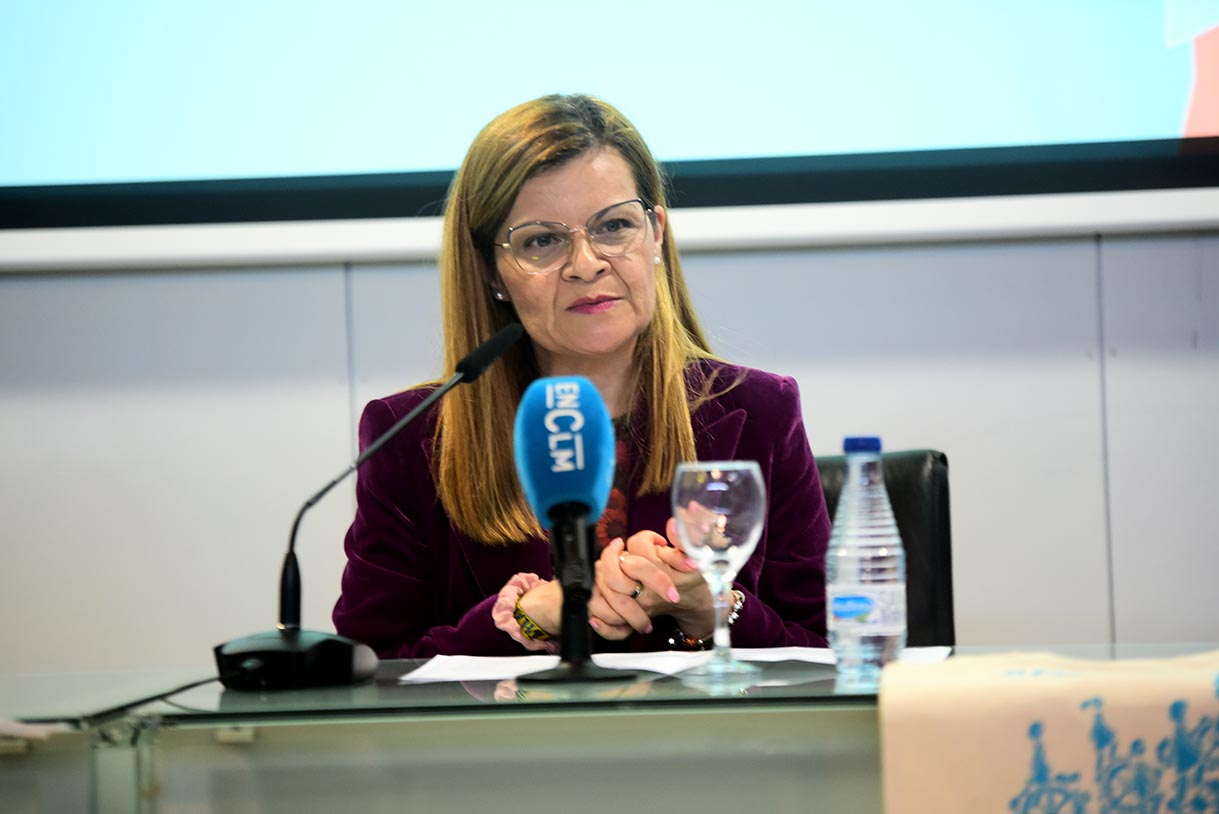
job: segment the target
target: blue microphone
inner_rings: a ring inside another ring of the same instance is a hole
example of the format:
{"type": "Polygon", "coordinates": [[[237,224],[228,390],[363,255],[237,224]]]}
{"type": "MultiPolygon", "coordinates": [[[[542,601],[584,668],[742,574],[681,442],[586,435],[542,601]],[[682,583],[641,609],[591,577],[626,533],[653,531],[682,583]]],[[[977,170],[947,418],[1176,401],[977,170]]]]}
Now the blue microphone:
{"type": "Polygon", "coordinates": [[[614,470],[614,433],[607,409],[596,387],[585,376],[539,378],[528,387],[517,409],[514,431],[516,468],[527,500],[541,523],[548,528],[554,528],[556,509],[561,515],[570,512],[568,504],[581,505],[586,516],[595,520],[604,512],[612,485],[614,470]]]}
{"type": "Polygon", "coordinates": [[[521,677],[526,680],[580,681],[594,679],[628,680],[634,676],[615,670],[604,670],[591,663],[591,637],[587,609],[593,586],[592,564],[598,558],[591,548],[590,524],[594,524],[604,512],[612,486],[615,466],[615,441],[612,423],[604,402],[590,379],[578,376],[538,378],[527,388],[518,407],[514,425],[515,465],[526,499],[541,524],[549,530],[556,575],[563,590],[562,630],[559,668],[521,677]]]}

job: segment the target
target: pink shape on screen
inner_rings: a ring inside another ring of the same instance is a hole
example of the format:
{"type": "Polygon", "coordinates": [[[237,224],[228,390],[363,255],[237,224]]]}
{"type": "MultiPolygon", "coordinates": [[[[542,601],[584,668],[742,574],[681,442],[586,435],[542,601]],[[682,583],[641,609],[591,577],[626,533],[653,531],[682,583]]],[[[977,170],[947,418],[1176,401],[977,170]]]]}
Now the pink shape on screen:
{"type": "Polygon", "coordinates": [[[1183,137],[1219,136],[1219,25],[1196,37],[1194,41],[1194,82],[1185,121],[1183,137]]]}

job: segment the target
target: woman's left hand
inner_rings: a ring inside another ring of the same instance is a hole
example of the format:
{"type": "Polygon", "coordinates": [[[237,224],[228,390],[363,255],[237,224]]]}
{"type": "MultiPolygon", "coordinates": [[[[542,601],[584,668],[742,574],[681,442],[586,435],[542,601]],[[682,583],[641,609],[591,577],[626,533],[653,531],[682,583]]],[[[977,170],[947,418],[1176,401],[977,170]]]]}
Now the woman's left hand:
{"type": "MultiPolygon", "coordinates": [[[[681,551],[656,532],[644,531],[631,536],[627,541],[614,540],[604,549],[597,564],[594,594],[589,604],[590,624],[604,638],[617,640],[625,638],[633,631],[645,633],[652,631],[652,617],[668,614],[675,617],[684,630],[692,628],[699,631],[705,626],[708,631],[713,627],[714,613],[710,591],[697,568],[681,551]]],[[[676,532],[671,519],[666,529],[671,539],[676,532]]]]}
{"type": "Polygon", "coordinates": [[[645,592],[655,596],[663,596],[674,602],[679,601],[680,595],[667,568],[655,558],[631,552],[645,552],[655,547],[657,541],[663,544],[664,539],[650,530],[634,534],[627,542],[619,538],[610,542],[603,550],[595,568],[594,591],[589,603],[590,624],[598,634],[608,639],[619,640],[628,637],[633,630],[646,633],[652,630],[651,615],[640,601],[645,592]]]}

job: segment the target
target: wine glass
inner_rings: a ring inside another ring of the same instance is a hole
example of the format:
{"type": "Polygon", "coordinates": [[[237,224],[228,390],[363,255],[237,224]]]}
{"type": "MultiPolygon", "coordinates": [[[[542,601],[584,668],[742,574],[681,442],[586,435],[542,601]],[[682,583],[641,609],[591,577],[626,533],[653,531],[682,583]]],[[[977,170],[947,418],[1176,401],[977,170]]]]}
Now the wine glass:
{"type": "Polygon", "coordinates": [[[732,581],[755,549],[764,524],[766,505],[765,486],[758,463],[751,461],[714,461],[679,464],[675,471],[672,490],[673,514],[681,545],[687,556],[697,564],[712,593],[715,612],[714,646],[711,660],[682,674],[695,680],[737,678],[758,672],[756,665],[736,660],[731,653],[728,617],[732,603],[732,581]]]}

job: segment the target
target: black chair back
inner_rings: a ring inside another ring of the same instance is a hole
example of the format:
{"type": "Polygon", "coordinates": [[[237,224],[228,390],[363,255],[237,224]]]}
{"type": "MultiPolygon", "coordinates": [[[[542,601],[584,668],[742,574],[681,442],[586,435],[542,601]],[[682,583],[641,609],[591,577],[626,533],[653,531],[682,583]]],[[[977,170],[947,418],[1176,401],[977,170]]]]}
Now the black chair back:
{"type": "MultiPolygon", "coordinates": [[[[948,462],[945,453],[933,450],[908,450],[882,453],[885,482],[906,555],[907,585],[907,646],[955,645],[951,555],[951,533],[948,479],[948,462]]],[[[834,517],[846,471],[845,456],[826,456],[816,459],[830,516],[834,517]]]]}

